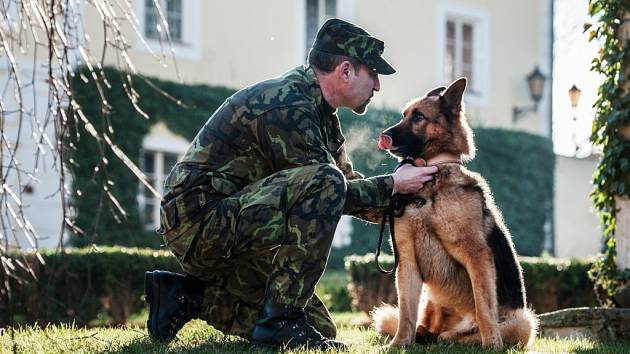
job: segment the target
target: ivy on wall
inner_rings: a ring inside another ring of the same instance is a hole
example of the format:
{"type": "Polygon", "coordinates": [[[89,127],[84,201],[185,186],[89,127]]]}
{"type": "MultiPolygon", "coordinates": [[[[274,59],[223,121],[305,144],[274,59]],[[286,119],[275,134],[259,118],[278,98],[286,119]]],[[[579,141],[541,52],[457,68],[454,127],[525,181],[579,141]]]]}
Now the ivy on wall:
{"type": "MultiPolygon", "coordinates": [[[[125,74],[109,67],[103,71],[110,88],[103,93],[111,109],[107,119],[103,118],[100,104],[101,100],[94,81],[85,79],[90,75],[84,70],[72,78],[76,97],[87,117],[99,132],[108,131],[113,141],[138,166],[143,138],[148,132],[151,125],[162,122],[173,132],[191,141],[212,112],[216,110],[234,91],[223,87],[211,87],[204,85],[186,85],[150,78],[151,83],[177,100],[169,99],[153,87],[144,78],[133,76],[133,88],[139,96],[138,106],[151,117],[148,121],[134,109],[123,88],[125,74]],[[175,101],[181,99],[181,105],[175,101]]],[[[81,246],[92,243],[108,245],[147,246],[158,247],[162,241],[155,232],[146,232],[140,216],[137,198],[140,186],[136,178],[122,162],[110,151],[106,151],[107,162],[99,161],[98,144],[79,126],[77,132],[71,136],[70,163],[73,175],[72,194],[72,205],[76,211],[75,224],[85,232],[83,236],[76,235],[71,238],[73,245],[81,246]],[[105,194],[105,185],[126,211],[126,216],[120,215],[105,194]]]]}
{"type": "MultiPolygon", "coordinates": [[[[477,128],[475,132],[478,157],[467,166],[486,177],[494,194],[497,204],[502,210],[507,224],[513,234],[518,252],[522,255],[540,255],[543,246],[544,226],[549,216],[553,192],[553,175],[554,157],[550,140],[526,133],[496,129],[477,128]]],[[[137,198],[139,184],[131,172],[112,154],[108,154],[107,172],[104,168],[94,169],[103,164],[98,159],[97,146],[92,140],[74,137],[73,144],[73,204],[77,213],[76,222],[88,235],[72,237],[75,246],[93,243],[111,245],[149,246],[158,247],[162,240],[154,232],[145,232],[140,216],[137,198]],[[121,218],[103,195],[103,186],[105,181],[112,181],[107,186],[128,213],[123,223],[116,220],[121,218]],[[101,199],[104,208],[100,215],[96,213],[101,199]]],[[[152,118],[147,120],[134,110],[122,87],[121,73],[108,68],[105,72],[111,87],[105,94],[112,108],[109,119],[115,143],[137,164],[140,157],[142,140],[153,123],[164,122],[171,131],[191,140],[207,119],[233,91],[227,88],[203,86],[189,86],[151,79],[155,85],[183,102],[188,108],[167,99],[140,78],[134,78],[134,88],[140,96],[139,106],[152,118]]],[[[398,162],[385,153],[377,150],[376,139],[380,132],[400,119],[400,112],[372,109],[364,116],[358,117],[348,110],[339,110],[348,150],[356,169],[368,176],[390,173],[398,162]]],[[[361,254],[374,251],[379,228],[354,218],[350,245],[332,251],[330,262],[331,267],[343,268],[343,257],[349,254],[361,254]]],[[[110,129],[107,125],[101,123],[101,107],[93,103],[100,101],[94,83],[81,81],[80,75],[76,75],[73,82],[78,100],[97,129],[110,129]]]]}
{"type": "Polygon", "coordinates": [[[626,75],[630,57],[630,44],[628,40],[624,42],[620,40],[618,30],[624,15],[630,11],[630,0],[589,0],[589,14],[598,20],[594,25],[586,24],[585,31],[590,31],[590,40],[598,40],[602,46],[598,56],[592,60],[592,70],[603,75],[604,81],[598,91],[598,98],[595,104],[596,114],[592,130],[591,141],[602,148],[603,155],[593,178],[595,187],[592,196],[594,207],[598,210],[600,219],[604,229],[603,234],[606,246],[602,256],[594,264],[589,273],[595,283],[595,287],[601,303],[605,305],[612,305],[611,298],[624,281],[630,279],[630,270],[621,271],[617,269],[615,261],[616,253],[616,240],[615,236],[616,220],[615,196],[630,196],[630,141],[623,138],[619,133],[620,129],[630,124],[630,97],[622,88],[628,79],[626,75]]]}

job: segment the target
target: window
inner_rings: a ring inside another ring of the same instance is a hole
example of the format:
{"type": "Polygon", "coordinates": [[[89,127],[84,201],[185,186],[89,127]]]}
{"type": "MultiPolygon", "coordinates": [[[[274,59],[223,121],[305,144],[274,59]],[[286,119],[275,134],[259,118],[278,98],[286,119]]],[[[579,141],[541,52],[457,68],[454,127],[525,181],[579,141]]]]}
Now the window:
{"type": "Polygon", "coordinates": [[[460,77],[464,76],[468,78],[470,87],[475,88],[474,81],[473,63],[474,47],[473,36],[474,28],[471,23],[467,23],[461,20],[447,20],[446,25],[446,55],[444,68],[446,81],[451,82],[460,77]]]}
{"type": "MultiPolygon", "coordinates": [[[[140,166],[147,177],[149,182],[156,191],[161,195],[163,194],[163,184],[170,171],[179,159],[179,155],[173,153],[158,151],[143,151],[142,158],[140,166]]],[[[140,206],[145,228],[155,230],[159,225],[159,215],[160,199],[155,196],[148,188],[142,184],[141,186],[143,191],[140,197],[140,206]]]]}
{"type": "Polygon", "coordinates": [[[490,16],[484,11],[478,8],[448,4],[443,4],[438,7],[438,30],[440,41],[438,55],[439,84],[448,84],[460,77],[464,76],[468,78],[467,101],[475,105],[485,104],[487,100],[487,87],[489,80],[489,50],[490,16]]]}
{"type": "Polygon", "coordinates": [[[201,0],[135,0],[134,4],[138,20],[138,30],[143,38],[136,36],[134,43],[134,50],[156,54],[164,54],[170,51],[169,44],[178,58],[200,60],[202,55],[200,25],[200,18],[203,12],[203,5],[208,6],[206,2],[202,3],[201,0]],[[167,39],[162,17],[162,15],[167,24],[170,37],[170,43],[166,43],[167,39]],[[159,6],[159,12],[157,7],[156,2],[159,6]]]}
{"type": "Polygon", "coordinates": [[[305,45],[306,51],[305,55],[306,57],[314,41],[318,31],[322,24],[328,19],[336,17],[337,13],[336,6],[337,8],[337,0],[306,0],[306,41],[305,45]]]}
{"type": "MultiPolygon", "coordinates": [[[[171,169],[184,154],[187,149],[189,142],[184,138],[171,132],[164,123],[160,122],[151,127],[148,134],[143,138],[142,147],[139,164],[140,169],[145,173],[151,186],[161,195],[163,194],[163,184],[171,169]]],[[[140,212],[146,228],[153,230],[159,227],[159,216],[160,198],[156,197],[144,184],[139,183],[138,195],[137,199],[140,212]]]]}
{"type": "Polygon", "coordinates": [[[183,38],[182,33],[182,0],[159,0],[156,2],[160,5],[160,9],[157,8],[155,0],[144,0],[145,14],[145,23],[144,30],[146,38],[162,40],[167,40],[166,34],[160,14],[160,10],[165,17],[168,27],[171,41],[176,42],[182,42],[183,38]]]}

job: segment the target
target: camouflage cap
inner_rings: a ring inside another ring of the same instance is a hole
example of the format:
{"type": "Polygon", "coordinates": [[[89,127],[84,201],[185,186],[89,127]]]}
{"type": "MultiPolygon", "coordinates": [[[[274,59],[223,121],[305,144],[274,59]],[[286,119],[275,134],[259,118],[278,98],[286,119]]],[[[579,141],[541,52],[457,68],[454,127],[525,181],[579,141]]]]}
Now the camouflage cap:
{"type": "Polygon", "coordinates": [[[378,73],[387,75],[397,72],[382,56],[384,49],[384,43],[361,28],[351,23],[338,19],[330,19],[323,24],[319,31],[313,44],[313,49],[331,54],[348,56],[359,60],[378,73]]]}

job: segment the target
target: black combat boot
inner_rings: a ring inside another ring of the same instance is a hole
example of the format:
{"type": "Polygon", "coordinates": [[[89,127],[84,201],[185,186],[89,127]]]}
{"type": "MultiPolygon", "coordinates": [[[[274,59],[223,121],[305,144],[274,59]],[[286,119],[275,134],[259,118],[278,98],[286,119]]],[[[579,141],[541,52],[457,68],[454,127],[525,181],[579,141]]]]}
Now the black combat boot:
{"type": "Polygon", "coordinates": [[[275,346],[285,346],[289,348],[293,348],[303,346],[313,349],[335,349],[348,350],[347,345],[342,342],[326,338],[311,325],[307,322],[307,316],[304,309],[276,303],[268,300],[265,303],[262,314],[257,321],[253,330],[251,337],[251,342],[256,345],[275,346]]]}
{"type": "Polygon", "coordinates": [[[164,271],[155,271],[145,273],[145,297],[150,309],[147,325],[148,332],[153,339],[160,341],[170,341],[175,338],[178,331],[190,320],[198,317],[202,308],[205,284],[202,282],[180,274],[164,271]]]}

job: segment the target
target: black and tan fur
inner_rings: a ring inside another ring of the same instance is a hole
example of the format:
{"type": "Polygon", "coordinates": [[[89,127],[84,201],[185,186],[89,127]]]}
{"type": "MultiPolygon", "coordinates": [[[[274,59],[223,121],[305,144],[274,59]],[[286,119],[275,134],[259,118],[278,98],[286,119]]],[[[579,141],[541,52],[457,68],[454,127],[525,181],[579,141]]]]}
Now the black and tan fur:
{"type": "MultiPolygon", "coordinates": [[[[439,165],[433,181],[425,185],[416,195],[427,200],[425,206],[409,205],[401,218],[395,220],[396,243],[399,254],[399,265],[396,271],[396,282],[399,308],[383,305],[372,312],[375,328],[394,337],[390,346],[406,345],[417,339],[424,340],[440,339],[464,343],[478,343],[499,349],[505,344],[530,344],[536,336],[537,324],[534,314],[527,307],[522,271],[509,233],[493,200],[485,180],[479,175],[456,163],[445,163],[439,165]]],[[[464,161],[473,159],[475,151],[471,130],[463,113],[462,104],[467,81],[462,77],[447,88],[440,87],[409,103],[403,111],[403,120],[382,133],[392,138],[391,153],[400,158],[421,158],[429,162],[438,155],[446,153],[464,161]]]]}

